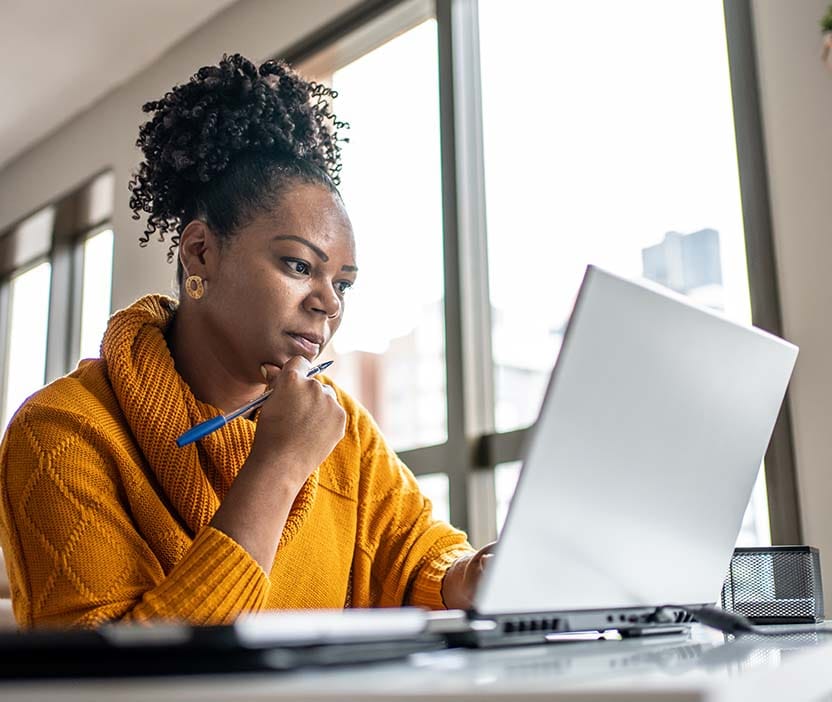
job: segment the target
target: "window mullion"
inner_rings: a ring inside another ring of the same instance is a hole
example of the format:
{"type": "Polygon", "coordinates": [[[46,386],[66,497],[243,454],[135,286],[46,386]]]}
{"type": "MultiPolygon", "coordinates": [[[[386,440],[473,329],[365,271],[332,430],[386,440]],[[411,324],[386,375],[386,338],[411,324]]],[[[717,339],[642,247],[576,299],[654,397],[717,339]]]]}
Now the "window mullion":
{"type": "Polygon", "coordinates": [[[494,432],[494,400],[490,302],[488,272],[477,7],[476,0],[437,0],[436,13],[439,39],[440,115],[442,147],[443,217],[445,241],[445,301],[448,415],[448,442],[454,465],[450,467],[451,520],[468,529],[472,542],[480,543],[493,539],[496,533],[494,485],[492,472],[493,466],[476,466],[476,453],[472,450],[481,436],[494,432]]]}
{"type": "MultiPolygon", "coordinates": [[[[68,330],[67,347],[69,365],[81,357],[81,343],[82,321],[83,287],[85,259],[85,243],[89,236],[78,239],[71,251],[71,272],[68,290],[68,309],[71,322],[68,330]]],[[[67,372],[72,369],[68,367],[67,372]]]]}
{"type": "MultiPolygon", "coordinates": [[[[779,336],[783,335],[776,269],[776,262],[762,121],[758,88],[759,82],[754,47],[752,6],[750,0],[724,1],[724,10],[738,166],[753,324],[779,336]]],[[[797,482],[790,405],[787,393],[765,456],[765,474],[767,486],[771,540],[773,544],[802,543],[801,513],[797,482]]]]}
{"type": "Polygon", "coordinates": [[[72,271],[72,260],[71,249],[65,242],[58,242],[53,248],[50,259],[51,265],[51,276],[46,349],[45,382],[49,383],[68,372],[69,340],[73,324],[70,307],[72,271]]]}

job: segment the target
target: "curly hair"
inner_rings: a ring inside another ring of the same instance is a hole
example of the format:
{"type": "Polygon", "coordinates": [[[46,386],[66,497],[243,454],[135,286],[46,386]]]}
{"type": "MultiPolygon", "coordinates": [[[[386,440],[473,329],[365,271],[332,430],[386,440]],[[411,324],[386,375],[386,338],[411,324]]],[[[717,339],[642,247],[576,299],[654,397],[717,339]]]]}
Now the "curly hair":
{"type": "Polygon", "coordinates": [[[134,220],[147,213],[147,225],[138,242],[143,248],[157,231],[161,242],[169,234],[168,262],[172,261],[183,229],[194,217],[204,219],[223,241],[259,211],[267,210],[286,183],[298,180],[323,185],[338,194],[341,143],[349,140],[340,137],[337,130],[350,127],[331,112],[329,102],[338,93],[320,84],[305,81],[283,61],[267,61],[258,68],[241,54],[224,55],[218,66],[202,66],[187,84],[176,86],[161,99],[143,104],[143,112],[156,114],[140,127],[137,143],[145,156],[129,183],[134,220]]]}

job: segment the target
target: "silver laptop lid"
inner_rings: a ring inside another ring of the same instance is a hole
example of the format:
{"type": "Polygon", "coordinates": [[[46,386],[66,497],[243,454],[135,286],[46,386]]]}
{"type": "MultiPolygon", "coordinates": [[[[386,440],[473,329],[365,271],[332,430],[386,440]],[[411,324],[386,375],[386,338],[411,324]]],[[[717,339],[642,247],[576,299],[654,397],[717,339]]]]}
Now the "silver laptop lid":
{"type": "Polygon", "coordinates": [[[727,320],[655,285],[630,282],[591,266],[587,270],[539,416],[526,447],[524,465],[495,557],[486,571],[474,603],[479,614],[555,611],[656,605],[666,603],[695,604],[716,602],[748,501],[797,356],[795,346],[762,331],[727,320]]]}

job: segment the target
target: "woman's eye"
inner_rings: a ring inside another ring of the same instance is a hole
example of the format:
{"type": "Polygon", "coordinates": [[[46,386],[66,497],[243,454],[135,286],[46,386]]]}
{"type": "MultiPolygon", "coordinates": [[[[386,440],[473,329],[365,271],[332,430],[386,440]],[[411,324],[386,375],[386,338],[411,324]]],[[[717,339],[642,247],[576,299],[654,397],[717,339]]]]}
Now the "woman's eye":
{"type": "Polygon", "coordinates": [[[295,272],[301,274],[307,274],[311,271],[309,265],[305,262],[300,260],[290,259],[285,259],[285,261],[290,268],[295,272]]]}
{"type": "Polygon", "coordinates": [[[348,281],[340,281],[336,283],[336,289],[338,290],[339,294],[343,294],[352,287],[352,283],[348,281]]]}

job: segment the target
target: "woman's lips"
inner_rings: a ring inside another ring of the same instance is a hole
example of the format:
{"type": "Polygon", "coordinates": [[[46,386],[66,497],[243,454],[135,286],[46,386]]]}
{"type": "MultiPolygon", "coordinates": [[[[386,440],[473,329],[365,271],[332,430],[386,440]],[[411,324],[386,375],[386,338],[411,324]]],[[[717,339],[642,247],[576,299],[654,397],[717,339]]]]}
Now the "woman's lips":
{"type": "Polygon", "coordinates": [[[319,344],[302,335],[291,333],[287,333],[287,335],[294,343],[297,348],[300,349],[301,355],[314,357],[318,355],[320,348],[319,344]]]}

